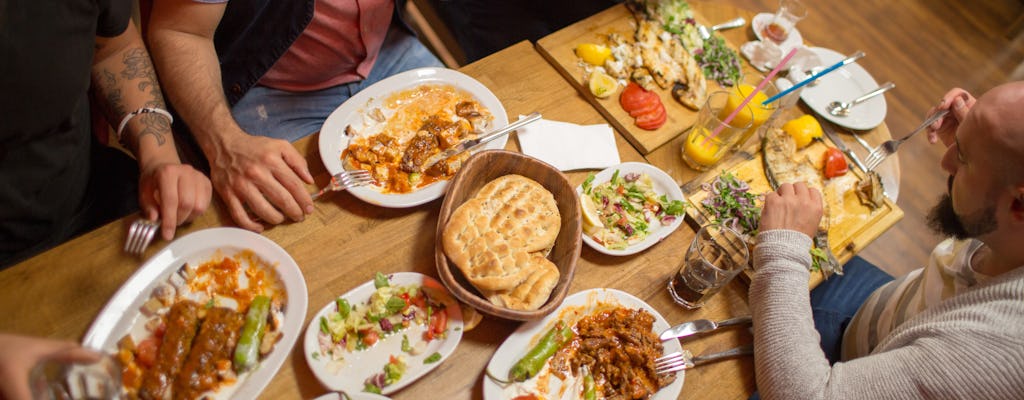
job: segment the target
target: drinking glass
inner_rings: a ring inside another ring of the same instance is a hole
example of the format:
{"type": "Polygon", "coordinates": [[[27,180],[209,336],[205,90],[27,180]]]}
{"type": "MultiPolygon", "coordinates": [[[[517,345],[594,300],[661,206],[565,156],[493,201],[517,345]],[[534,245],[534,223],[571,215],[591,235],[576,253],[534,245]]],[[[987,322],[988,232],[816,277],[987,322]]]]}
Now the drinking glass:
{"type": "Polygon", "coordinates": [[[68,356],[59,354],[42,360],[34,366],[29,375],[29,384],[34,400],[97,399],[119,399],[121,386],[121,371],[120,364],[113,356],[106,354],[98,354],[95,360],[72,359],[68,356]]]}
{"type": "Polygon", "coordinates": [[[752,110],[748,107],[741,109],[729,124],[723,123],[729,113],[724,112],[729,96],[729,92],[723,91],[717,91],[709,95],[687,137],[682,147],[682,158],[691,168],[702,171],[709,169],[719,162],[746,129],[750,127],[753,119],[752,110]],[[718,133],[714,134],[716,128],[721,128],[718,133]]]}
{"type": "MultiPolygon", "coordinates": [[[[763,124],[771,118],[779,108],[779,100],[766,104],[761,103],[780,91],[773,82],[769,81],[754,96],[746,107],[750,109],[752,118],[750,127],[743,132],[731,148],[734,151],[741,149],[763,124]]],[[[744,75],[738,83],[729,89],[729,99],[726,107],[722,112],[727,114],[733,111],[745,98],[749,96],[765,78],[759,74],[753,73],[744,75]]],[[[742,113],[737,115],[737,119],[748,114],[742,113]]]]}
{"type": "Polygon", "coordinates": [[[749,256],[747,244],[742,235],[727,227],[716,225],[706,225],[700,229],[688,249],[681,267],[668,283],[668,290],[674,301],[688,309],[695,309],[703,306],[708,299],[718,292],[747,266],[749,256]]]}
{"type": "Polygon", "coordinates": [[[772,18],[769,24],[764,27],[762,32],[763,36],[778,44],[785,42],[791,31],[795,28],[795,24],[807,16],[807,8],[801,0],[780,0],[779,8],[772,18]]]}

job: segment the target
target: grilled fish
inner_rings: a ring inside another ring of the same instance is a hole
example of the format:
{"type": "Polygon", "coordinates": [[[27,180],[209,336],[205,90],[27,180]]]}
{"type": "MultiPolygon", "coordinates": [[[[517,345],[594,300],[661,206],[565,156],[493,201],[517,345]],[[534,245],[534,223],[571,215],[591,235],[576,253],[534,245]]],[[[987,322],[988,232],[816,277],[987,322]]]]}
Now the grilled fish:
{"type": "Polygon", "coordinates": [[[822,265],[822,271],[827,278],[833,273],[842,274],[842,267],[832,252],[828,242],[829,218],[829,201],[824,201],[825,192],[823,178],[809,160],[798,160],[796,141],[790,135],[777,128],[773,128],[766,131],[762,144],[763,161],[765,174],[770,186],[774,190],[784,183],[806,182],[808,186],[816,189],[823,195],[823,216],[819,224],[818,231],[813,239],[815,246],[826,254],[828,261],[826,265],[822,265]]]}

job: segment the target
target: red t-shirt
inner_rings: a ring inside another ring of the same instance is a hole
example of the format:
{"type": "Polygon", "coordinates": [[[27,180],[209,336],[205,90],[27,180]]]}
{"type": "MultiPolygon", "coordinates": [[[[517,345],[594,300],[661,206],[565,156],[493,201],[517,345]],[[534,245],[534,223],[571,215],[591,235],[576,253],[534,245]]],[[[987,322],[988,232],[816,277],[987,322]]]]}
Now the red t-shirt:
{"type": "MultiPolygon", "coordinates": [[[[371,70],[386,36],[394,9],[394,2],[387,0],[316,0],[312,21],[286,52],[260,80],[259,84],[277,89],[291,91],[312,91],[365,79],[371,70]]],[[[216,2],[218,0],[196,0],[203,3],[216,2]]]]}

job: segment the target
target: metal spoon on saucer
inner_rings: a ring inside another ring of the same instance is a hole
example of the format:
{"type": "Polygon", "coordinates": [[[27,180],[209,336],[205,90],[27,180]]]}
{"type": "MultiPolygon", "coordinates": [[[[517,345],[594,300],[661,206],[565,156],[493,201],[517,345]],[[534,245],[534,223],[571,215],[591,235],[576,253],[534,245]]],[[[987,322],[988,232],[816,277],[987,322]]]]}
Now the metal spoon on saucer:
{"type": "Polygon", "coordinates": [[[740,27],[746,24],[746,20],[742,17],[738,17],[731,20],[710,27],[710,29],[702,25],[697,25],[698,32],[702,39],[706,40],[710,38],[712,33],[718,30],[728,29],[733,28],[740,27]]]}
{"type": "Polygon", "coordinates": [[[826,111],[833,116],[845,116],[849,114],[852,107],[880,94],[895,88],[895,84],[892,82],[888,82],[848,103],[844,102],[834,101],[830,103],[826,106],[826,111]]]}

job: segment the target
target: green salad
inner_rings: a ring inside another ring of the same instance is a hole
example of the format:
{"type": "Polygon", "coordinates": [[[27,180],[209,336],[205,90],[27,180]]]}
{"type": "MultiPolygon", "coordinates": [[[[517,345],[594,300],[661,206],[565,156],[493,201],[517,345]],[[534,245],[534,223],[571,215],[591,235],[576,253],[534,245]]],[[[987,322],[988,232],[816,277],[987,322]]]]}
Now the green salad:
{"type": "Polygon", "coordinates": [[[660,195],[654,191],[652,179],[649,175],[640,173],[627,173],[620,176],[620,171],[616,170],[609,181],[593,186],[595,175],[590,175],[582,185],[583,196],[581,196],[584,232],[595,241],[608,249],[617,250],[624,249],[647,238],[656,226],[668,226],[684,214],[684,203],[679,200],[669,200],[666,195],[660,195]]]}

